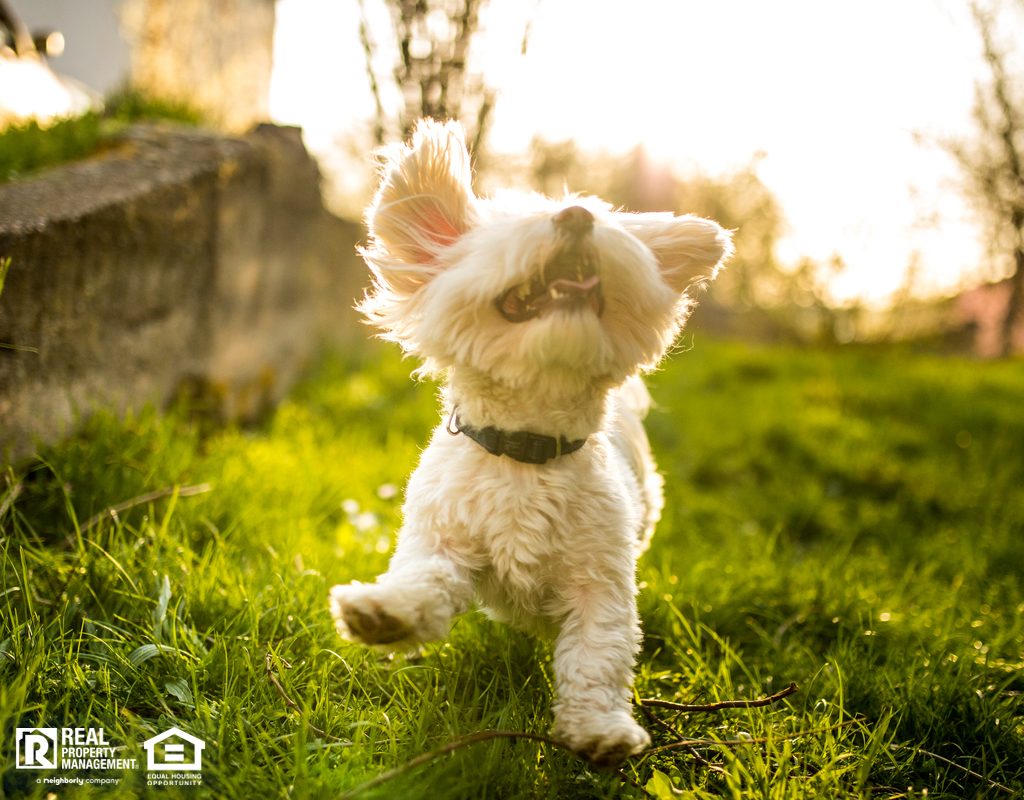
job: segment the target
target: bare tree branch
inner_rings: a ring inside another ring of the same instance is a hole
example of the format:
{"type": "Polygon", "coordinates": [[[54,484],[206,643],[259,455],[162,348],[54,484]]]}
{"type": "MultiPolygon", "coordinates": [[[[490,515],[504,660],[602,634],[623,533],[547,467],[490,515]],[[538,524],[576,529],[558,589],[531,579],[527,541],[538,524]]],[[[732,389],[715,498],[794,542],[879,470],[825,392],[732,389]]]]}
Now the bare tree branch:
{"type": "Polygon", "coordinates": [[[974,115],[978,133],[975,141],[969,145],[963,142],[947,143],[946,148],[959,165],[975,204],[989,221],[993,251],[1006,253],[1010,274],[1007,301],[1000,324],[1000,348],[1005,357],[1012,353],[1017,330],[1024,320],[1024,152],[1024,99],[1014,94],[1015,78],[1009,74],[1007,52],[999,45],[997,16],[992,6],[985,6],[978,0],[972,0],[970,10],[982,44],[982,54],[989,73],[987,82],[976,86],[974,115]]]}
{"type": "Polygon", "coordinates": [[[380,88],[373,65],[373,59],[375,50],[370,38],[365,6],[365,0],[358,0],[360,14],[359,35],[365,58],[367,75],[375,105],[374,143],[379,147],[385,143],[385,114],[382,102],[380,88]]]}
{"type": "Polygon", "coordinates": [[[656,707],[691,713],[711,713],[726,709],[747,708],[757,708],[771,705],[797,692],[799,688],[796,683],[790,683],[787,687],[774,694],[767,697],[753,700],[729,700],[706,704],[682,704],[656,699],[640,699],[640,705],[647,707],[656,707]]]}

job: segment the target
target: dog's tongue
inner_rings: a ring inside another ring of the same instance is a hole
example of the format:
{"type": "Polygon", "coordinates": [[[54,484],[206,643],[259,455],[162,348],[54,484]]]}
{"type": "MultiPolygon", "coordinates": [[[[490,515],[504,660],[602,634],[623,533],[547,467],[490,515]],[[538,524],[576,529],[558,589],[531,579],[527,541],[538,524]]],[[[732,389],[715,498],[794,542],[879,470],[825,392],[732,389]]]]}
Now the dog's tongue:
{"type": "Polygon", "coordinates": [[[588,304],[599,317],[603,312],[604,304],[600,281],[596,274],[578,281],[568,277],[560,277],[537,289],[525,298],[515,286],[495,301],[499,310],[508,321],[517,323],[532,319],[544,310],[550,308],[573,308],[588,304]]]}
{"type": "Polygon", "coordinates": [[[589,302],[596,314],[600,315],[603,310],[603,303],[600,291],[600,278],[595,274],[583,280],[577,281],[566,278],[557,278],[548,285],[545,293],[531,304],[538,310],[550,306],[578,306],[589,302]]]}
{"type": "Polygon", "coordinates": [[[574,281],[564,278],[560,278],[551,282],[548,287],[549,294],[553,296],[562,295],[566,295],[584,297],[597,288],[600,283],[600,279],[596,274],[582,281],[574,281]]]}

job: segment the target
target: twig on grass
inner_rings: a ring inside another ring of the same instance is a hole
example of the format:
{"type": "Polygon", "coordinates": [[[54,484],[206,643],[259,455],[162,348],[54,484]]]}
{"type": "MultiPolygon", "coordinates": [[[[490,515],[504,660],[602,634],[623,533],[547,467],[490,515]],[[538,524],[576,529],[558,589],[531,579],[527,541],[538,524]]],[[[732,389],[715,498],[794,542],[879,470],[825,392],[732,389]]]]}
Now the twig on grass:
{"type": "Polygon", "coordinates": [[[650,796],[650,795],[643,786],[636,780],[626,773],[625,769],[619,769],[616,773],[620,779],[628,783],[640,791],[646,796],[650,796]]]}
{"type": "MultiPolygon", "coordinates": [[[[290,669],[291,665],[286,659],[274,655],[268,650],[265,656],[265,670],[267,678],[289,709],[301,713],[302,709],[286,692],[273,668],[272,660],[276,658],[284,665],[286,669],[290,669]]],[[[332,735],[315,725],[307,719],[305,723],[308,728],[323,738],[336,742],[348,743],[347,740],[332,735]]]]}
{"type": "MultiPolygon", "coordinates": [[[[663,720],[647,707],[641,705],[641,710],[648,721],[673,737],[678,737],[680,732],[663,720]]],[[[691,747],[689,750],[692,757],[699,765],[713,772],[724,774],[725,770],[720,766],[712,763],[699,754],[695,747],[691,747]]]]}
{"type": "MultiPolygon", "coordinates": [[[[355,787],[340,795],[339,800],[346,800],[401,776],[422,765],[448,754],[480,742],[501,739],[513,739],[534,741],[561,749],[581,760],[586,760],[564,743],[547,736],[526,732],[502,730],[477,731],[454,740],[440,747],[422,754],[355,787]]],[[[758,738],[726,740],[702,739],[686,739],[646,751],[633,757],[639,762],[652,754],[684,747],[707,746],[739,747],[752,744],[767,743],[769,738],[758,738]]],[[[858,720],[849,720],[830,727],[797,732],[780,737],[789,740],[816,733],[838,729],[858,720]]],[[[640,785],[620,770],[618,774],[632,784],[642,789],[640,785]]]]}
{"type": "Polygon", "coordinates": [[[80,529],[84,532],[105,519],[110,518],[116,521],[119,514],[136,507],[145,504],[174,495],[178,497],[188,497],[206,493],[212,490],[212,486],[208,482],[195,485],[182,487],[174,486],[168,487],[141,495],[108,508],[91,517],[80,529]]]}
{"type": "Polygon", "coordinates": [[[23,489],[23,484],[20,480],[12,484],[5,494],[2,501],[0,501],[0,519],[6,514],[20,494],[23,489]]]}
{"type": "Polygon", "coordinates": [[[725,739],[687,738],[649,749],[635,756],[639,760],[643,760],[653,755],[677,749],[687,749],[699,746],[721,746],[734,748],[757,744],[766,744],[770,742],[779,740],[788,741],[819,733],[832,732],[863,721],[858,719],[851,719],[829,726],[799,731],[793,733],[767,737],[754,737],[738,739],[725,739]]]}
{"type": "MultiPolygon", "coordinates": [[[[275,658],[269,650],[265,655],[265,669],[267,678],[289,708],[296,711],[301,711],[300,707],[285,691],[272,667],[272,658],[275,658]]],[[[291,664],[285,659],[278,657],[287,669],[291,669],[291,664]]]]}
{"type": "MultiPolygon", "coordinates": [[[[92,517],[78,529],[79,534],[84,533],[107,518],[118,521],[118,514],[144,504],[168,497],[190,497],[212,491],[212,487],[208,482],[195,485],[182,487],[178,486],[172,486],[138,496],[110,507],[92,517]]],[[[62,597],[69,587],[84,556],[84,552],[80,552],[69,568],[68,577],[63,581],[55,595],[58,598],[62,597]]],[[[70,548],[74,543],[74,538],[69,532],[64,541],[70,548]]],[[[54,602],[41,598],[36,598],[37,602],[52,606],[54,602]]],[[[96,545],[109,559],[109,555],[100,546],[96,545]]]]}
{"type": "Polygon", "coordinates": [[[688,747],[687,749],[690,755],[698,765],[706,769],[719,775],[725,775],[729,773],[725,768],[718,764],[713,763],[700,754],[695,747],[688,747]]]}
{"type": "Polygon", "coordinates": [[[790,683],[787,687],[780,691],[767,697],[753,700],[728,700],[707,704],[683,704],[652,698],[644,698],[639,701],[642,707],[659,708],[664,708],[687,713],[711,713],[726,709],[747,708],[757,708],[771,705],[797,692],[799,688],[796,683],[790,683]]]}
{"type": "Polygon", "coordinates": [[[993,788],[997,789],[1010,795],[1016,794],[1013,789],[997,782],[975,771],[961,765],[943,756],[919,747],[914,747],[906,745],[895,744],[891,744],[889,749],[896,750],[910,751],[916,754],[921,754],[944,763],[970,776],[986,783],[993,788]]]}
{"type": "MultiPolygon", "coordinates": [[[[502,730],[477,731],[461,737],[433,750],[422,754],[355,787],[340,795],[341,800],[346,800],[401,776],[420,766],[448,754],[480,742],[501,739],[527,740],[542,743],[563,750],[578,759],[587,761],[565,743],[548,736],[526,732],[502,730]]],[[[638,763],[651,754],[684,747],[692,749],[697,746],[713,746],[736,747],[768,742],[768,738],[760,739],[749,738],[732,740],[694,739],[683,739],[645,752],[629,758],[638,763]]],[[[725,708],[743,708],[767,706],[798,691],[795,683],[770,697],[756,700],[743,700],[725,701],[707,706],[685,706],[682,710],[713,711],[725,708]]],[[[645,707],[648,701],[641,701],[643,711],[674,735],[678,735],[678,731],[655,717],[645,707]]],[[[622,770],[617,770],[617,775],[645,793],[644,787],[622,770]]],[[[700,764],[715,771],[716,766],[694,753],[700,764]]],[[[812,730],[788,735],[782,738],[791,739],[817,732],[812,730]]],[[[830,730],[855,722],[851,720],[823,730],[830,730]]],[[[679,704],[667,704],[669,708],[679,709],[679,704]]],[[[653,705],[668,701],[656,701],[653,705]]],[[[267,653],[268,664],[271,656],[267,653]]]]}

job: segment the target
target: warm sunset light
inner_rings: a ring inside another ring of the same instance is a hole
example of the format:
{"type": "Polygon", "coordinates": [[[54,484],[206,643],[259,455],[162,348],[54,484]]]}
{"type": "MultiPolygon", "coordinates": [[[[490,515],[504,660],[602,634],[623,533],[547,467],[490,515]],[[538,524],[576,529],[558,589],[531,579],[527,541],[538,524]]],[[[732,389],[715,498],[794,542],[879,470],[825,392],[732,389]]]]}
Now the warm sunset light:
{"type": "Polygon", "coordinates": [[[0,99],[0,126],[34,119],[44,124],[54,120],[83,113],[95,105],[96,100],[79,86],[53,72],[40,57],[29,57],[17,59],[4,57],[0,53],[0,85],[6,89],[0,99]]]}
{"type": "MultiPolygon", "coordinates": [[[[759,158],[758,173],[779,198],[790,227],[778,254],[786,264],[807,256],[823,261],[838,253],[850,267],[831,287],[836,299],[884,300],[902,284],[909,261],[919,262],[924,289],[952,290],[965,272],[976,271],[981,254],[976,228],[956,190],[954,164],[930,141],[967,131],[975,79],[982,67],[968,11],[960,3],[924,0],[873,7],[802,2],[685,4],[640,0],[626,6],[571,0],[543,0],[536,4],[497,0],[484,12],[484,33],[473,51],[479,68],[499,93],[490,145],[499,152],[521,152],[536,134],[551,140],[573,139],[583,148],[621,154],[638,144],[682,173],[729,171],[759,158]],[[530,27],[528,52],[519,52],[528,14],[530,27]]],[[[358,35],[358,4],[284,0],[278,4],[278,35],[271,110],[278,119],[304,125],[311,147],[329,154],[334,137],[372,116],[372,107],[358,35]]],[[[378,41],[387,42],[388,17],[383,8],[369,1],[365,6],[378,41]]]]}
{"type": "Polygon", "coordinates": [[[1024,0],[628,0],[0,0],[0,720],[0,797],[21,797],[367,798],[686,798],[713,800],[1024,798],[1024,91],[1024,0]]]}

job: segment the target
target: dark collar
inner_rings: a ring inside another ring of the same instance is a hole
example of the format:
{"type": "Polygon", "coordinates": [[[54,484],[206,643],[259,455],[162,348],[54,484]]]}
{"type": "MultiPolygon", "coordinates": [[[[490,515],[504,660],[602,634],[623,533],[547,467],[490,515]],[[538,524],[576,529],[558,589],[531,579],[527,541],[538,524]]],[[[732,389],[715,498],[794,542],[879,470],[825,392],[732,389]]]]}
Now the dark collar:
{"type": "Polygon", "coordinates": [[[521,463],[534,464],[543,464],[554,458],[577,451],[585,444],[587,438],[575,440],[538,434],[527,431],[510,432],[490,426],[478,428],[462,424],[454,409],[446,428],[451,435],[464,434],[490,453],[497,456],[505,455],[521,463]]]}

